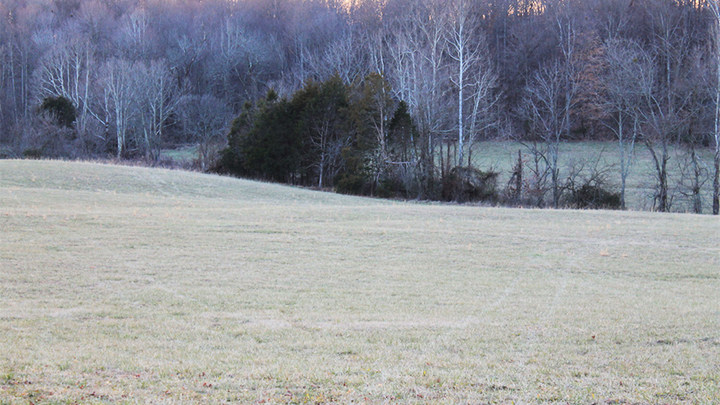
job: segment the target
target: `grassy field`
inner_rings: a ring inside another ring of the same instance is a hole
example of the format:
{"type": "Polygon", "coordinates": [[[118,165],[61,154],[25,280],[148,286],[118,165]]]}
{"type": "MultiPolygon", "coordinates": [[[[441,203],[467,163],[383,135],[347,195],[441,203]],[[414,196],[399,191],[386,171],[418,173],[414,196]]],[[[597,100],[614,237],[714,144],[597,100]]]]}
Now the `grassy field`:
{"type": "MultiPolygon", "coordinates": [[[[593,168],[605,171],[609,191],[620,193],[621,182],[620,165],[620,154],[617,142],[605,141],[593,141],[589,142],[562,142],[559,157],[560,177],[563,182],[569,175],[572,168],[586,168],[581,176],[589,176],[593,168]]],[[[474,165],[483,170],[493,170],[499,173],[498,184],[501,191],[506,187],[513,169],[517,161],[518,151],[522,152],[525,163],[525,176],[529,180],[532,157],[528,147],[517,142],[495,142],[490,141],[476,143],[473,149],[474,165]]],[[[635,154],[627,181],[627,206],[629,210],[653,211],[653,203],[657,181],[655,169],[651,154],[643,144],[637,144],[635,150],[635,154]]],[[[685,150],[674,146],[670,152],[670,159],[668,163],[669,183],[669,200],[671,211],[683,213],[692,212],[694,202],[689,195],[692,174],[685,150]]],[[[701,195],[703,213],[712,213],[712,162],[713,152],[709,147],[698,151],[703,162],[701,195]]],[[[188,146],[175,150],[164,150],[161,154],[161,160],[173,163],[181,167],[193,167],[193,163],[197,158],[197,147],[188,146]]],[[[552,200],[548,194],[547,201],[552,200]]]]}
{"type": "MultiPolygon", "coordinates": [[[[568,176],[572,167],[578,168],[584,165],[586,177],[594,166],[607,171],[606,179],[611,190],[619,193],[621,184],[620,165],[620,153],[616,142],[575,142],[561,144],[559,155],[560,178],[563,182],[568,176]]],[[[516,142],[482,142],[475,145],[473,154],[475,166],[485,170],[492,169],[500,173],[498,182],[500,187],[505,187],[510,178],[510,174],[517,160],[518,150],[521,150],[525,160],[526,176],[530,176],[529,170],[532,159],[529,148],[516,142]]],[[[652,210],[656,184],[656,172],[651,154],[644,145],[638,144],[627,181],[627,205],[629,210],[652,210]]],[[[673,147],[670,152],[670,159],[668,163],[669,195],[672,212],[692,212],[693,203],[688,195],[691,175],[685,151],[678,147],[673,147]]],[[[704,164],[702,178],[702,207],[704,213],[711,213],[712,207],[711,197],[712,193],[712,150],[708,148],[698,150],[704,164]]]]}
{"type": "Polygon", "coordinates": [[[182,403],[555,404],[720,404],[720,222],[717,217],[639,212],[557,211],[402,203],[350,197],[186,172],[80,163],[0,160],[0,404],[133,403],[177,404],[182,403]]]}

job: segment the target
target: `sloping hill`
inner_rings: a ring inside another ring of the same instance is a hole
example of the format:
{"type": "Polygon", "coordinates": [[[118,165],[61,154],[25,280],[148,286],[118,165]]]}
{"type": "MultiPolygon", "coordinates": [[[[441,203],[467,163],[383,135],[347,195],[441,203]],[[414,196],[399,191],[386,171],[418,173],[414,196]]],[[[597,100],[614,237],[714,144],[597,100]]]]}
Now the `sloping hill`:
{"type": "Polygon", "coordinates": [[[82,163],[0,160],[0,403],[52,402],[119,403],[153,402],[402,403],[683,403],[708,404],[720,402],[720,249],[720,221],[708,216],[622,212],[523,210],[398,203],[337,195],[194,173],[82,163]]]}
{"type": "Polygon", "coordinates": [[[0,161],[0,185],[4,187],[121,193],[126,194],[139,194],[179,198],[212,198],[242,201],[289,203],[311,203],[316,204],[333,203],[337,204],[350,200],[354,200],[353,204],[362,204],[362,200],[330,193],[322,193],[267,183],[261,183],[238,179],[192,172],[79,162],[11,160],[0,161]]]}

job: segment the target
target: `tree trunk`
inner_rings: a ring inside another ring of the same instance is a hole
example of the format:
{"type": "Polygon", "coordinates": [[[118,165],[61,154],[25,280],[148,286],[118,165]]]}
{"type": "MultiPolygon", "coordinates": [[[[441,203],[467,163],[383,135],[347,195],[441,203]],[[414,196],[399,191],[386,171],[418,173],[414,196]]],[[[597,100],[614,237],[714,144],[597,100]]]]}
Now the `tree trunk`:
{"type": "Polygon", "coordinates": [[[701,191],[701,183],[700,179],[702,174],[701,165],[700,167],[699,157],[696,152],[694,143],[691,151],[692,155],[693,175],[692,191],[693,201],[693,212],[697,214],[702,214],[702,201],[700,193],[701,191]]]}
{"type": "Polygon", "coordinates": [[[658,157],[657,153],[651,143],[647,141],[647,146],[652,155],[655,166],[658,185],[658,189],[655,198],[657,205],[657,210],[660,212],[669,212],[668,199],[668,190],[667,167],[667,163],[669,159],[666,145],[662,145],[662,156],[658,157]]]}
{"type": "Polygon", "coordinates": [[[619,112],[618,125],[618,132],[617,132],[619,141],[621,170],[621,209],[626,211],[626,181],[627,177],[625,157],[624,133],[623,120],[623,116],[622,112],[619,112]]]}
{"type": "Polygon", "coordinates": [[[523,169],[522,154],[520,148],[518,151],[518,163],[516,169],[516,183],[515,188],[516,186],[515,194],[514,199],[515,197],[516,202],[520,202],[522,196],[523,174],[523,169]]]}
{"type": "MultiPolygon", "coordinates": [[[[464,72],[465,68],[464,63],[464,49],[460,48],[459,54],[458,99],[458,142],[457,161],[457,165],[462,165],[463,161],[464,133],[464,116],[463,112],[464,92],[464,72]]],[[[460,38],[462,38],[463,31],[462,33],[463,26],[461,24],[460,29],[460,38]]]]}
{"type": "Polygon", "coordinates": [[[718,215],[720,212],[720,145],[716,140],[716,148],[714,158],[714,168],[715,170],[713,184],[713,215],[718,215]]]}

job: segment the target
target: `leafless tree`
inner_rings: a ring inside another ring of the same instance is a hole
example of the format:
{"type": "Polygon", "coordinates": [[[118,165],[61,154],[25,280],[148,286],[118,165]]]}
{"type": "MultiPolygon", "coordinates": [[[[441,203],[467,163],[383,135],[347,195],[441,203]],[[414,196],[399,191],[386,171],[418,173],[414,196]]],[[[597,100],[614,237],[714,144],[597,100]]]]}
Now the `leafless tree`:
{"type": "Polygon", "coordinates": [[[468,98],[468,87],[473,80],[472,76],[479,67],[481,57],[482,41],[478,35],[478,24],[474,17],[469,0],[454,0],[449,5],[449,12],[447,36],[448,53],[453,62],[451,80],[457,93],[457,148],[456,165],[463,165],[467,138],[466,129],[467,114],[465,104],[468,98]]]}
{"type": "Polygon", "coordinates": [[[715,101],[713,134],[714,146],[714,159],[713,157],[714,168],[713,181],[712,210],[714,216],[720,214],[720,2],[717,0],[707,0],[707,5],[711,12],[713,18],[711,28],[712,48],[716,65],[714,103],[715,101]]]}
{"type": "Polygon", "coordinates": [[[103,91],[103,101],[100,105],[101,113],[96,115],[107,127],[114,126],[116,142],[116,153],[118,158],[122,157],[125,152],[130,124],[134,114],[135,101],[137,97],[137,90],[134,86],[133,79],[136,69],[135,65],[121,59],[111,59],[104,64],[101,70],[100,78],[103,91]]]}
{"type": "Polygon", "coordinates": [[[119,41],[126,56],[129,60],[134,61],[148,58],[150,53],[151,39],[150,41],[151,31],[150,20],[151,16],[146,9],[140,6],[130,14],[124,17],[122,28],[119,34],[120,36],[119,41]]]}
{"type": "Polygon", "coordinates": [[[336,74],[340,77],[343,82],[347,84],[352,83],[372,73],[368,70],[361,53],[356,44],[357,35],[352,29],[347,29],[337,35],[334,39],[316,60],[316,65],[312,67],[318,74],[318,79],[323,81],[336,74]]]}
{"type": "Polygon", "coordinates": [[[147,160],[151,162],[157,161],[162,144],[164,129],[168,124],[168,120],[175,111],[179,98],[179,92],[175,81],[166,66],[160,62],[154,61],[147,65],[141,64],[135,65],[133,83],[136,93],[136,110],[140,125],[136,133],[141,134],[139,144],[147,160]]]}
{"type": "Polygon", "coordinates": [[[686,131],[688,106],[692,96],[691,86],[687,86],[690,45],[690,37],[685,30],[687,21],[682,14],[674,13],[672,7],[666,4],[659,4],[653,15],[654,41],[651,48],[655,61],[656,77],[652,86],[645,82],[643,99],[648,104],[642,109],[644,125],[643,136],[644,142],[653,159],[656,181],[656,193],[654,199],[654,208],[664,213],[670,210],[672,202],[670,192],[668,164],[671,158],[670,147],[679,140],[680,134],[686,131]]]}
{"type": "Polygon", "coordinates": [[[58,35],[50,51],[45,54],[36,73],[36,82],[39,98],[63,96],[72,102],[78,114],[76,124],[77,131],[81,136],[85,135],[87,123],[91,117],[90,110],[93,100],[92,81],[94,77],[95,63],[91,44],[84,38],[67,33],[63,35],[58,35]]]}
{"type": "Polygon", "coordinates": [[[221,93],[233,102],[237,108],[246,100],[255,100],[266,90],[269,79],[268,73],[274,65],[280,65],[278,43],[275,36],[257,32],[250,29],[240,20],[232,16],[227,16],[222,25],[217,46],[218,54],[216,65],[210,67],[216,72],[215,77],[221,81],[221,93]]]}
{"type": "Polygon", "coordinates": [[[539,148],[536,142],[531,143],[531,151],[535,157],[537,170],[536,177],[541,180],[550,175],[553,201],[553,207],[558,208],[561,190],[560,185],[560,171],[558,163],[560,144],[566,132],[568,116],[564,99],[566,92],[565,88],[566,84],[562,65],[557,61],[551,65],[545,67],[538,71],[526,89],[524,108],[525,117],[530,124],[531,136],[542,141],[542,147],[539,148]]]}
{"type": "Polygon", "coordinates": [[[608,126],[617,138],[620,155],[621,193],[621,208],[626,210],[626,184],[634,160],[635,148],[641,129],[641,120],[642,114],[640,110],[646,103],[642,98],[648,95],[646,89],[651,89],[655,78],[652,58],[637,43],[627,40],[609,40],[605,47],[606,74],[603,81],[604,85],[605,101],[603,106],[608,118],[608,126]]]}
{"type": "Polygon", "coordinates": [[[231,113],[226,104],[216,97],[207,94],[202,96],[190,95],[183,96],[178,103],[177,109],[183,129],[187,134],[197,145],[199,166],[202,171],[208,170],[213,158],[214,153],[218,150],[223,141],[223,136],[228,132],[228,124],[231,119],[231,113]]]}

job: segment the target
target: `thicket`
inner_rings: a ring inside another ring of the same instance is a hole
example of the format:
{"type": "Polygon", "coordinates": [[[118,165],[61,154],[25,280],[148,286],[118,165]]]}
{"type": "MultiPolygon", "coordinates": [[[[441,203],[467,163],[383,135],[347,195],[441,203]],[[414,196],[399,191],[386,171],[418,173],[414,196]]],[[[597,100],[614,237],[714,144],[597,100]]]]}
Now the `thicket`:
{"type": "Polygon", "coordinates": [[[236,175],[323,189],[334,189],[342,193],[386,197],[417,198],[423,189],[425,198],[440,198],[439,190],[427,186],[428,179],[422,177],[419,167],[426,163],[421,159],[420,137],[405,102],[391,97],[390,85],[381,75],[372,74],[355,83],[347,84],[337,75],[323,82],[309,81],[289,99],[281,98],[272,90],[255,105],[247,103],[242,112],[233,122],[228,137],[228,145],[221,153],[215,170],[236,175]]]}
{"type": "MultiPolygon", "coordinates": [[[[226,148],[222,150],[214,170],[239,176],[335,191],[348,194],[377,196],[385,198],[424,198],[463,203],[482,201],[490,203],[544,205],[544,198],[551,188],[534,172],[528,173],[526,179],[533,179],[535,189],[523,182],[523,156],[520,150],[512,180],[505,189],[499,188],[497,181],[499,173],[470,166],[457,166],[443,170],[422,171],[421,167],[435,167],[438,157],[422,155],[421,137],[404,101],[392,98],[390,86],[380,75],[373,74],[356,83],[346,85],[337,74],[321,84],[311,79],[289,99],[281,98],[272,89],[256,105],[246,104],[241,114],[233,121],[226,148]]],[[[561,205],[576,208],[620,209],[620,193],[610,191],[606,170],[586,170],[582,167],[573,169],[572,175],[561,184],[561,205]]]]}

